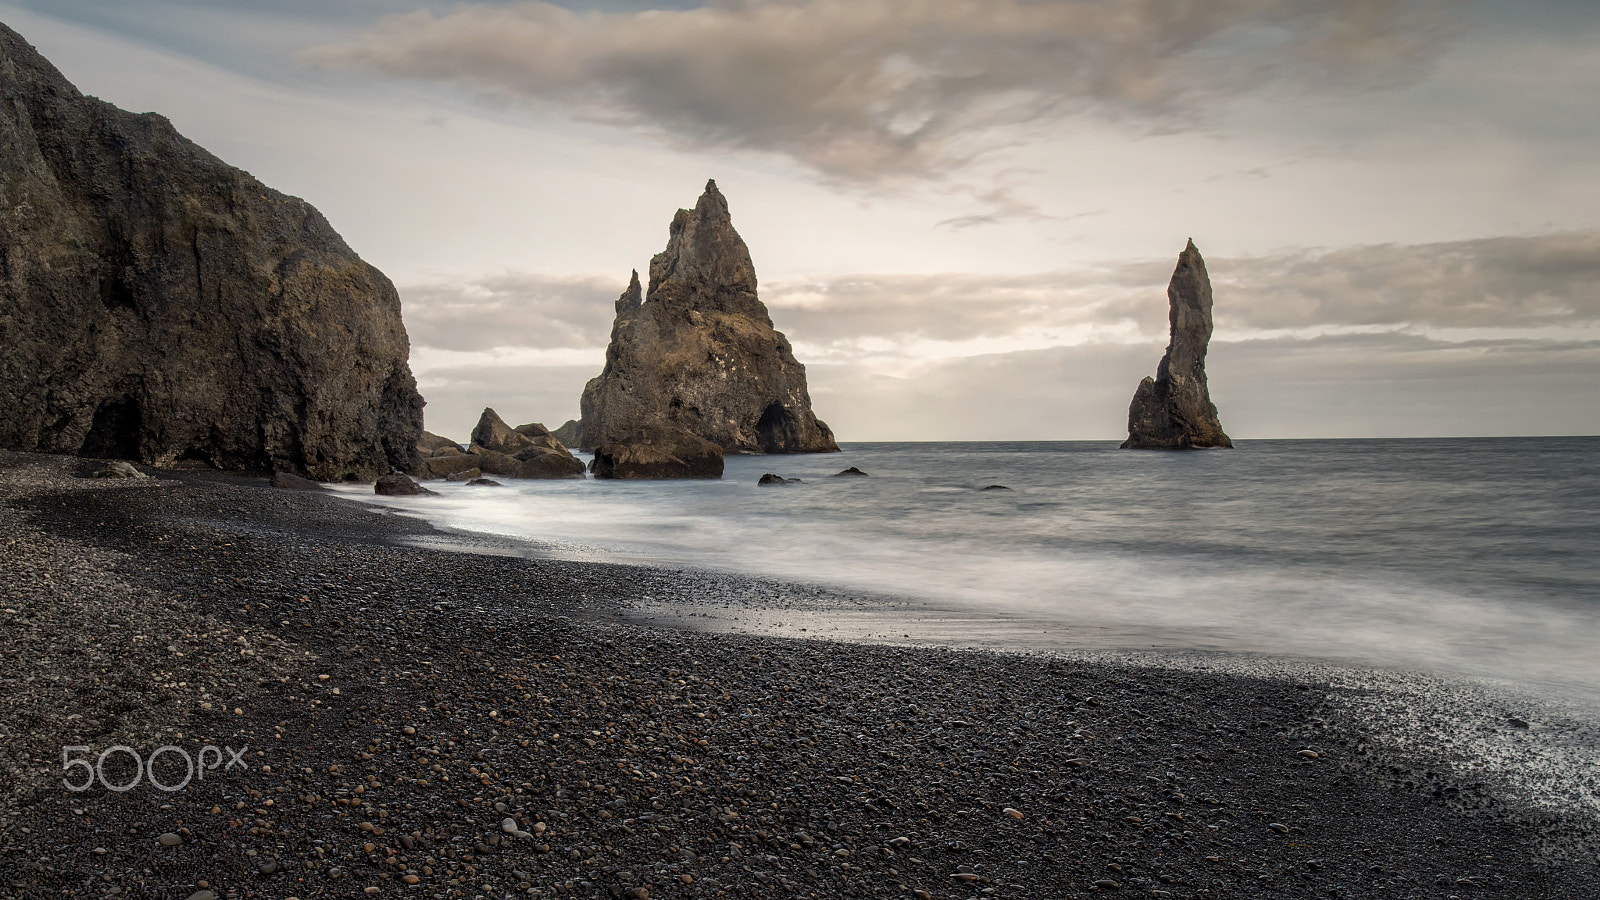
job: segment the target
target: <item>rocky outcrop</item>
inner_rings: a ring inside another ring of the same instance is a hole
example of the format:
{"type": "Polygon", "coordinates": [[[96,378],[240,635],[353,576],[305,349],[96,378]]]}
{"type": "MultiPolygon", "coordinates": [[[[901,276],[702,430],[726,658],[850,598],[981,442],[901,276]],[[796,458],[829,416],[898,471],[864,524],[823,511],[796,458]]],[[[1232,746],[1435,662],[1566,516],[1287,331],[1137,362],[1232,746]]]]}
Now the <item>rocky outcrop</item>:
{"type": "Polygon", "coordinates": [[[796,453],[838,451],[832,433],[812,412],[804,370],[758,297],[756,276],[747,247],[732,226],[727,203],[711,181],[693,210],[679,210],[671,223],[667,248],[651,260],[648,297],[641,288],[637,271],[616,304],[616,316],[603,372],[587,384],[582,396],[577,443],[585,450],[613,444],[658,423],[683,429],[730,452],[796,453]]]}
{"type": "Polygon", "coordinates": [[[591,470],[598,479],[660,479],[681,478],[714,479],[722,477],[725,455],[720,447],[683,429],[657,423],[614,442],[608,442],[596,448],[591,470]]]}
{"type": "Polygon", "coordinates": [[[197,462],[222,468],[291,471],[326,481],[368,477],[417,464],[423,402],[407,365],[408,347],[397,293],[388,279],[357,256],[312,206],[270,189],[187,140],[162,116],[127,112],[82,94],[15,32],[0,25],[0,304],[0,447],[137,460],[157,466],[197,462]]]}
{"type": "Polygon", "coordinates": [[[1130,405],[1128,425],[1129,437],[1120,446],[1125,449],[1162,449],[1229,448],[1233,445],[1220,426],[1217,410],[1209,396],[1204,362],[1213,327],[1211,286],[1202,256],[1191,239],[1181,254],[1168,288],[1171,335],[1167,350],[1159,365],[1156,378],[1143,378],[1130,405]]]}

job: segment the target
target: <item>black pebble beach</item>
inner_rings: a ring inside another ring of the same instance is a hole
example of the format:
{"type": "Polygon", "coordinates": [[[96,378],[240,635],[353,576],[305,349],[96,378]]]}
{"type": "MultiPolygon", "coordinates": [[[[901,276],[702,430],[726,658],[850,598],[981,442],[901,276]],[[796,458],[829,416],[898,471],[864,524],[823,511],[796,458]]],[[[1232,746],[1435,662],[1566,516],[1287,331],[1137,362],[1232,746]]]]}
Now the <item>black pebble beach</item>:
{"type": "Polygon", "coordinates": [[[1485,781],[1454,780],[1438,760],[1388,753],[1333,710],[1330,685],[1016,655],[689,632],[640,625],[625,616],[629,598],[645,594],[691,604],[757,588],[748,578],[417,548],[430,526],[318,492],[271,489],[266,479],[177,471],[131,480],[86,478],[96,461],[0,452],[0,705],[0,897],[298,898],[709,897],[1074,898],[1099,894],[1184,898],[1594,898],[1599,887],[1591,820],[1522,803],[1485,781]],[[205,746],[220,748],[183,787],[68,790],[91,766],[63,770],[63,758],[101,760],[104,780],[118,787],[137,775],[131,756],[167,747],[152,771],[163,785],[176,785],[205,746]]]}

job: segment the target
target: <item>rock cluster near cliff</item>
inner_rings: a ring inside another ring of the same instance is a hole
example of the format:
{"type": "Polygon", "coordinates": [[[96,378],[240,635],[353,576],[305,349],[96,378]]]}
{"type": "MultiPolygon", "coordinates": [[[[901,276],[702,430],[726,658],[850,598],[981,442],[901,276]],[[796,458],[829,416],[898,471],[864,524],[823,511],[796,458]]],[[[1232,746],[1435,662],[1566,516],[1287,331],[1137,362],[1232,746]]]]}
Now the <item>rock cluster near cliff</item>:
{"type": "Polygon", "coordinates": [[[603,373],[588,383],[582,395],[579,443],[584,450],[616,445],[659,425],[680,429],[731,452],[797,453],[838,451],[831,432],[812,412],[804,370],[758,297],[756,274],[747,247],[732,226],[727,202],[711,181],[693,210],[679,210],[671,223],[667,248],[651,260],[648,296],[642,291],[637,272],[616,304],[616,317],[603,373]]]}
{"type": "Polygon", "coordinates": [[[491,408],[485,408],[471,435],[471,441],[466,450],[444,438],[429,435],[419,450],[433,449],[414,471],[423,477],[453,480],[470,480],[484,473],[515,478],[582,478],[584,473],[583,464],[557,439],[538,423],[511,427],[491,408]]]}
{"type": "Polygon", "coordinates": [[[1126,449],[1172,449],[1227,448],[1233,446],[1219,423],[1217,410],[1209,396],[1204,362],[1213,327],[1212,313],[1213,295],[1203,259],[1191,239],[1180,256],[1168,288],[1171,338],[1155,378],[1143,378],[1129,407],[1129,438],[1120,446],[1126,449]]]}
{"type": "Polygon", "coordinates": [[[0,26],[0,324],[0,447],[137,460],[157,465],[191,462],[220,467],[299,472],[325,481],[374,476],[416,464],[423,403],[407,364],[409,350],[397,293],[386,277],[358,257],[312,206],[270,189],[185,139],[160,115],[136,115],[82,94],[15,32],[0,26]]]}

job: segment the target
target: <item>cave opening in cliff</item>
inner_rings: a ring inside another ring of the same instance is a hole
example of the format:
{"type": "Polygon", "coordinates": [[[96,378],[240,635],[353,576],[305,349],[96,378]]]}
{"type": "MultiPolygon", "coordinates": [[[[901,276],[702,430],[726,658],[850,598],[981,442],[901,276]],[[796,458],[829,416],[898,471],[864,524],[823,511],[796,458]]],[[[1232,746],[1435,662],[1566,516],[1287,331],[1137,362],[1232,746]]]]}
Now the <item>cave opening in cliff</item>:
{"type": "Polygon", "coordinates": [[[142,426],[142,414],[137,401],[129,396],[102,401],[96,410],[91,426],[78,451],[79,456],[98,458],[139,459],[140,434],[142,426]]]}
{"type": "Polygon", "coordinates": [[[799,432],[798,423],[792,411],[778,403],[772,403],[764,411],[757,424],[757,434],[762,450],[769,453],[784,452],[799,443],[799,432]]]}

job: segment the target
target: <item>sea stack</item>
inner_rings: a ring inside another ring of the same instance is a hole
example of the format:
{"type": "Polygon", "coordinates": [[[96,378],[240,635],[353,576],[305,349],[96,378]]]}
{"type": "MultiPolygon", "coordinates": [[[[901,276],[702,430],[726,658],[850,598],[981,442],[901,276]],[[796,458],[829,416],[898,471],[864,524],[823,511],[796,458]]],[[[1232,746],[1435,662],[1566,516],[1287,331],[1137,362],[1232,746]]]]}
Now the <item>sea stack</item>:
{"type": "Polygon", "coordinates": [[[1202,256],[1191,239],[1179,258],[1168,288],[1171,339],[1154,378],[1144,377],[1137,389],[1129,409],[1128,438],[1120,446],[1125,449],[1153,449],[1170,450],[1233,447],[1219,422],[1217,410],[1209,397],[1204,362],[1213,327],[1211,286],[1202,256]]]}
{"type": "Polygon", "coordinates": [[[313,206],[269,188],[186,139],[158,114],[134,114],[82,94],[16,32],[0,27],[0,281],[0,446],[19,450],[134,459],[159,466],[181,463],[304,474],[325,481],[370,478],[417,465],[423,403],[407,364],[409,349],[397,293],[387,277],[358,257],[313,206]]]}
{"type": "Polygon", "coordinates": [[[584,450],[623,445],[650,430],[660,440],[659,425],[681,430],[732,453],[797,453],[838,451],[832,433],[812,412],[804,370],[758,297],[756,276],[748,249],[732,225],[727,203],[714,182],[709,182],[693,210],[679,210],[672,221],[666,249],[650,261],[648,294],[642,290],[637,271],[616,304],[616,316],[603,372],[587,384],[582,395],[577,444],[584,450]]]}

